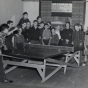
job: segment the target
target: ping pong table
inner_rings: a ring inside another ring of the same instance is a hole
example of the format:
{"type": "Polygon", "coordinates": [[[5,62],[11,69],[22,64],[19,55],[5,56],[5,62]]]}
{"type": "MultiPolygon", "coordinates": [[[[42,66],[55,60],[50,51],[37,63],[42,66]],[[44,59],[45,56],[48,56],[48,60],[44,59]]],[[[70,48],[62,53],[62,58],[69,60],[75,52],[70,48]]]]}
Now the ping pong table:
{"type": "Polygon", "coordinates": [[[39,74],[42,79],[42,82],[44,82],[54,75],[54,74],[62,68],[64,68],[64,72],[65,74],[66,70],[68,64],[64,62],[61,62],[53,58],[56,56],[58,56],[66,54],[68,55],[69,54],[72,52],[74,52],[74,47],[59,46],[45,45],[28,44],[27,44],[26,43],[24,49],[21,49],[20,52],[6,53],[4,53],[2,54],[3,58],[4,68],[8,65],[12,65],[12,67],[4,72],[7,73],[11,71],[19,66],[27,67],[36,68],[39,74]],[[51,73],[46,76],[46,68],[47,66],[56,67],[56,69],[51,72],[51,73]],[[15,61],[13,60],[4,60],[4,57],[13,58],[15,59],[15,61]],[[30,61],[36,61],[36,63],[30,63],[30,61]],[[19,61],[20,60],[22,61],[19,61]]]}

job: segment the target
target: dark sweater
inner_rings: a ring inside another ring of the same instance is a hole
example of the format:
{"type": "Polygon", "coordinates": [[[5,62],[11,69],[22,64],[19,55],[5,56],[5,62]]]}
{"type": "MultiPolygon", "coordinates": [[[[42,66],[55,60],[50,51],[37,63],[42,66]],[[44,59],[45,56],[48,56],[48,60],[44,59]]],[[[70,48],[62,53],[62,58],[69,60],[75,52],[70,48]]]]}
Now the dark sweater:
{"type": "Polygon", "coordinates": [[[28,19],[21,18],[18,24],[18,25],[22,26],[20,25],[24,22],[28,22],[30,20],[28,19]]]}
{"type": "Polygon", "coordinates": [[[40,28],[40,36],[42,39],[42,36],[44,28],[40,28]]]}
{"type": "Polygon", "coordinates": [[[27,41],[30,31],[30,27],[29,29],[24,28],[26,29],[23,29],[22,34],[23,35],[25,40],[27,41]]]}
{"type": "Polygon", "coordinates": [[[35,29],[34,27],[31,27],[29,32],[28,41],[34,40],[35,41],[39,41],[40,33],[40,29],[38,28],[35,29]]]}
{"type": "Polygon", "coordinates": [[[73,30],[71,29],[64,29],[61,33],[62,45],[63,46],[71,46],[72,44],[71,45],[72,41],[72,36],[73,30]],[[70,40],[69,41],[67,44],[66,40],[70,40]]]}
{"type": "Polygon", "coordinates": [[[52,34],[51,45],[58,45],[59,42],[59,38],[57,34],[53,35],[52,34]]]}
{"type": "Polygon", "coordinates": [[[74,46],[76,50],[79,49],[84,49],[84,39],[85,35],[83,31],[75,31],[77,30],[73,31],[72,39],[74,44],[74,46]]]}

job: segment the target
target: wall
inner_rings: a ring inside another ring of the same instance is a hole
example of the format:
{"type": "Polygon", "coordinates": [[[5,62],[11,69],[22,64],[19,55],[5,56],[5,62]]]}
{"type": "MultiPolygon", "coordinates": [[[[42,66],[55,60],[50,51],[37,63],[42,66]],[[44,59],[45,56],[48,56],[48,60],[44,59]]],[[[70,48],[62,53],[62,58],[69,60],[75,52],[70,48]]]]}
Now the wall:
{"type": "MultiPolygon", "coordinates": [[[[43,19],[45,22],[50,21],[59,21],[64,22],[68,21],[71,22],[72,27],[73,27],[75,23],[80,23],[84,25],[84,1],[79,1],[81,0],[77,1],[78,0],[72,1],[72,17],[65,17],[55,16],[51,16],[51,5],[52,1],[43,0],[45,1],[42,0],[41,3],[41,15],[43,19]]],[[[58,2],[59,2],[59,1],[58,0],[58,2]]],[[[87,4],[87,6],[88,6],[88,5],[87,4]]],[[[87,14],[87,16],[88,16],[88,15],[87,14]]]]}
{"type": "Polygon", "coordinates": [[[41,16],[43,21],[46,22],[51,21],[51,5],[52,1],[46,1],[48,0],[44,1],[41,1],[41,16]]]}
{"type": "Polygon", "coordinates": [[[22,16],[23,10],[23,2],[20,0],[0,0],[0,24],[5,23],[6,23],[8,20],[13,19],[13,21],[17,24],[19,20],[22,16]]]}
{"type": "Polygon", "coordinates": [[[83,25],[84,25],[84,11],[85,13],[84,8],[84,1],[72,1],[72,6],[73,4],[72,9],[72,23],[73,27],[76,23],[79,23],[83,25]]]}
{"type": "Polygon", "coordinates": [[[33,22],[33,19],[34,21],[37,17],[38,15],[39,17],[39,1],[37,0],[33,0],[35,1],[29,0],[31,1],[24,1],[23,8],[24,13],[25,11],[28,12],[28,17],[31,22],[33,22]]]}
{"type": "Polygon", "coordinates": [[[86,11],[85,16],[85,21],[84,30],[85,32],[88,28],[88,0],[86,3],[86,9],[85,13],[86,11]]]}

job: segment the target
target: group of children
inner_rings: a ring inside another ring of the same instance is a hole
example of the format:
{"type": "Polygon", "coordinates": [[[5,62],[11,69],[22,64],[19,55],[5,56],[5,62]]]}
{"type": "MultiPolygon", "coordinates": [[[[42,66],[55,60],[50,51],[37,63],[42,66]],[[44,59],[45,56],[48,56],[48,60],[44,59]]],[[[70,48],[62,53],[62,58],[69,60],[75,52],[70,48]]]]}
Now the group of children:
{"type": "Polygon", "coordinates": [[[65,26],[66,27],[62,29],[62,28],[59,27],[61,26],[53,27],[51,26],[51,22],[44,23],[42,20],[42,19],[39,15],[36,19],[35,21],[34,19],[32,26],[31,23],[28,18],[28,14],[29,13],[25,12],[24,11],[23,16],[19,22],[17,26],[18,27],[13,27],[13,21],[11,21],[11,20],[7,22],[8,27],[8,31],[5,41],[4,50],[7,50],[7,52],[12,52],[14,48],[15,49],[16,49],[20,48],[21,50],[21,46],[24,46],[24,43],[35,44],[51,45],[62,46],[74,46],[75,48],[75,50],[82,50],[80,51],[84,50],[84,46],[85,34],[83,30],[82,25],[78,23],[76,25],[75,23],[73,30],[70,26],[70,22],[66,22],[65,26]]]}
{"type": "Polygon", "coordinates": [[[59,43],[59,37],[57,32],[56,34],[56,30],[53,26],[53,28],[51,28],[51,24],[50,22],[46,23],[43,22],[41,17],[38,16],[36,20],[34,20],[32,26],[31,23],[28,18],[28,14],[29,13],[25,12],[24,11],[23,16],[19,22],[17,26],[18,27],[13,27],[13,21],[9,20],[7,23],[8,27],[8,31],[7,35],[5,39],[5,45],[4,50],[7,50],[8,54],[10,52],[12,52],[13,48],[16,49],[17,49],[18,45],[26,43],[32,44],[36,44],[51,45],[58,45],[59,43]]]}
{"type": "MultiPolygon", "coordinates": [[[[60,28],[60,26],[54,27],[52,27],[50,22],[46,23],[43,22],[41,17],[38,16],[36,20],[33,21],[33,25],[31,25],[31,23],[28,18],[28,14],[29,13],[25,12],[24,11],[23,16],[16,27],[13,27],[13,21],[9,20],[6,24],[2,24],[0,27],[0,51],[1,49],[3,50],[8,52],[6,53],[10,53],[13,52],[13,48],[15,50],[19,49],[21,52],[22,47],[24,47],[24,43],[35,44],[52,45],[59,46],[57,45],[62,46],[74,46],[75,51],[81,50],[80,51],[82,52],[84,49],[84,47],[87,51],[88,47],[88,31],[85,33],[84,33],[82,25],[78,23],[74,25],[74,26],[73,30],[70,26],[70,23],[68,22],[67,21],[64,29],[60,28]]],[[[1,76],[0,74],[0,81],[2,81],[6,83],[7,82],[13,82],[11,81],[6,79],[6,78],[3,68],[2,59],[0,59],[0,64],[1,62],[0,67],[1,71],[0,72],[1,76]]]]}

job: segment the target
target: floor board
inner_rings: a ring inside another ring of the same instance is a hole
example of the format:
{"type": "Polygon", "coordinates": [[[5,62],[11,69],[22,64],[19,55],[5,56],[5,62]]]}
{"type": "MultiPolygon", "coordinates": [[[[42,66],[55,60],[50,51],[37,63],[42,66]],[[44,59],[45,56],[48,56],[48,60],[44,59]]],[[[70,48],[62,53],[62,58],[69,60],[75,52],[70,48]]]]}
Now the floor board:
{"type": "MultiPolygon", "coordinates": [[[[60,88],[88,88],[88,66],[84,66],[86,67],[77,68],[73,68],[69,67],[68,66],[66,74],[63,74],[63,69],[62,69],[59,71],[57,73],[44,83],[41,83],[41,79],[36,69],[24,68],[21,67],[14,70],[7,74],[7,77],[10,79],[14,80],[14,84],[24,85],[31,86],[47,87],[60,88]]],[[[54,69],[52,68],[47,68],[47,72],[46,72],[47,74],[54,69]]]]}

